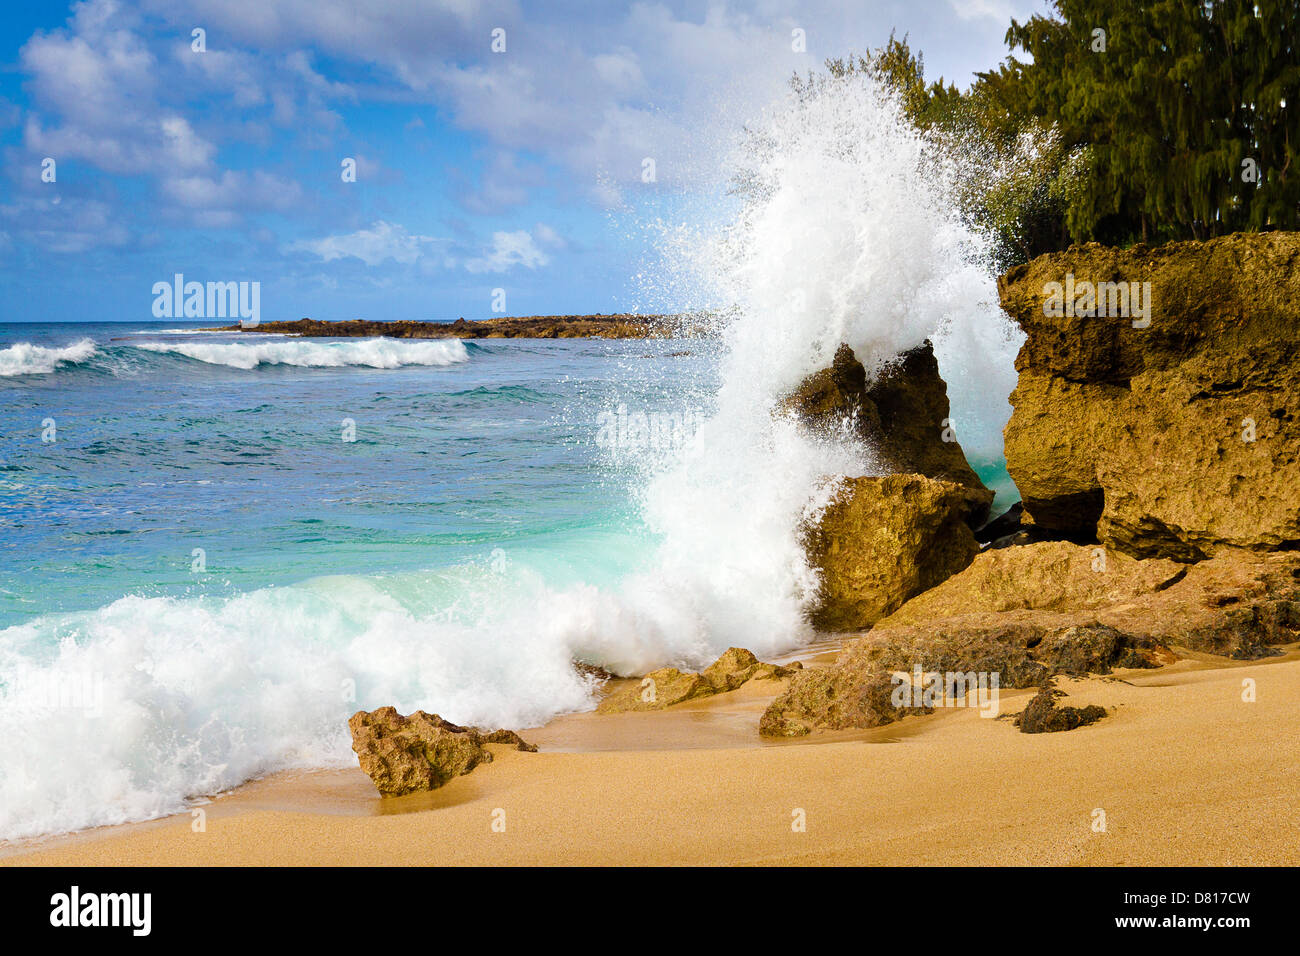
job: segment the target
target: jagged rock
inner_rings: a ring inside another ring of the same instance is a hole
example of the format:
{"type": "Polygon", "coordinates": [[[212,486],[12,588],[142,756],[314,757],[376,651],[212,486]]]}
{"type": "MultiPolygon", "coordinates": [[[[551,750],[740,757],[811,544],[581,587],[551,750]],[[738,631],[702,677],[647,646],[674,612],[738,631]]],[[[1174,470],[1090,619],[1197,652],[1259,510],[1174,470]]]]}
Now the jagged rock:
{"type": "Polygon", "coordinates": [[[965,614],[1026,609],[1066,612],[1103,608],[1167,588],[1187,574],[1188,567],[1168,559],[1139,560],[1118,552],[1059,541],[1033,543],[1011,549],[982,551],[963,571],[911,600],[879,624],[883,627],[901,624],[913,624],[965,614]]]}
{"type": "Polygon", "coordinates": [[[1028,335],[1015,364],[1021,375],[1011,399],[1015,411],[1005,431],[1008,469],[1022,493],[1026,510],[1038,526],[1081,539],[1092,537],[1133,555],[1195,561],[1229,548],[1282,549],[1300,546],[1300,513],[1293,496],[1300,483],[1300,425],[1292,397],[1300,391],[1300,233],[1267,232],[1123,250],[1091,244],[1044,256],[1012,270],[998,282],[1002,305],[1028,335]],[[1068,274],[1075,282],[1151,282],[1152,304],[1149,327],[1134,328],[1134,317],[1045,316],[1048,283],[1065,281],[1068,274]]]}
{"type": "Polygon", "coordinates": [[[796,735],[817,728],[872,727],[898,719],[906,712],[894,708],[881,688],[892,672],[926,671],[998,673],[1000,687],[1030,687],[1055,674],[1109,673],[1115,668],[1149,668],[1174,661],[1178,650],[1249,659],[1278,654],[1275,646],[1300,640],[1300,553],[1227,552],[1187,568],[1165,559],[1136,560],[1110,551],[1101,572],[1096,548],[1048,541],[1008,550],[983,552],[965,570],[904,605],[862,637],[848,642],[830,667],[797,675],[763,715],[759,731],[770,736],[796,735]]]}
{"type": "Polygon", "coordinates": [[[605,668],[588,662],[577,660],[571,662],[575,671],[579,676],[591,679],[598,682],[603,682],[615,678],[614,674],[605,668]]]}
{"type": "Polygon", "coordinates": [[[1042,733],[1067,731],[1092,723],[1108,715],[1103,707],[1092,704],[1080,709],[1070,706],[1057,706],[1056,701],[1065,694],[1054,688],[1050,680],[1045,682],[1039,691],[1031,700],[1022,713],[1016,717],[1015,723],[1023,733],[1042,733]]]}
{"type": "Polygon", "coordinates": [[[805,531],[804,545],[811,565],[820,573],[820,591],[817,606],[811,612],[811,623],[824,630],[863,629],[898,608],[907,599],[935,585],[968,565],[979,549],[968,524],[971,502],[966,487],[911,474],[847,479],[816,522],[805,531]]]}
{"type": "Polygon", "coordinates": [[[1161,660],[1162,649],[1155,641],[1098,624],[1051,624],[1033,619],[1022,611],[1002,614],[969,615],[924,625],[903,625],[876,629],[848,643],[832,665],[799,673],[760,719],[760,733],[766,736],[797,736],[815,729],[869,728],[893,722],[908,714],[927,713],[924,708],[896,707],[891,697],[892,674],[924,672],[996,675],[999,688],[1035,687],[1054,674],[1110,673],[1114,667],[1151,667],[1161,660]]]}
{"type": "Polygon", "coordinates": [[[1271,554],[1233,551],[1188,567],[1166,559],[1137,560],[1115,551],[1060,542],[1046,542],[1010,549],[982,552],[965,570],[914,599],[878,624],[878,628],[945,622],[950,627],[965,619],[976,625],[991,615],[1033,623],[1055,633],[1079,624],[1107,626],[1139,642],[1241,659],[1254,659],[1275,654],[1274,645],[1294,642],[1300,629],[1300,555],[1291,552],[1271,554]]]}
{"type": "Polygon", "coordinates": [[[722,654],[719,659],[705,669],[701,675],[717,693],[727,692],[735,689],[752,679],[764,679],[786,676],[803,667],[798,661],[793,666],[781,666],[762,662],[748,649],[732,647],[722,654]]]}
{"type": "Polygon", "coordinates": [[[597,707],[599,713],[614,713],[633,711],[660,710],[689,700],[732,691],[751,680],[788,677],[802,669],[802,663],[797,662],[784,666],[761,662],[749,650],[733,647],[724,652],[716,661],[700,673],[684,672],[670,666],[649,672],[638,682],[628,682],[625,686],[617,688],[601,700],[597,707]]]}
{"type": "Polygon", "coordinates": [[[786,399],[784,406],[813,428],[837,431],[846,424],[877,453],[882,466],[890,472],[916,474],[954,483],[966,489],[969,523],[976,527],[986,520],[993,496],[970,467],[958,441],[944,441],[949,411],[947,392],[929,341],[908,351],[876,372],[870,382],[865,368],[848,345],[839,346],[831,366],[811,375],[786,399]]]}
{"type": "Polygon", "coordinates": [[[353,747],[361,766],[384,797],[440,788],[456,776],[469,773],[480,763],[492,761],[492,755],[485,744],[511,744],[521,751],[536,752],[537,748],[527,743],[514,731],[498,730],[485,734],[473,728],[458,726],[436,715],[417,711],[406,718],[389,705],[371,712],[359,711],[349,719],[353,747]]]}
{"type": "Polygon", "coordinates": [[[861,682],[855,684],[849,693],[843,693],[837,674],[832,669],[810,668],[801,672],[782,695],[768,707],[760,719],[759,732],[764,737],[794,737],[809,734],[813,728],[829,729],[868,728],[892,722],[908,714],[932,713],[932,708],[920,707],[894,708],[892,697],[895,685],[888,670],[874,670],[864,673],[861,682]]]}

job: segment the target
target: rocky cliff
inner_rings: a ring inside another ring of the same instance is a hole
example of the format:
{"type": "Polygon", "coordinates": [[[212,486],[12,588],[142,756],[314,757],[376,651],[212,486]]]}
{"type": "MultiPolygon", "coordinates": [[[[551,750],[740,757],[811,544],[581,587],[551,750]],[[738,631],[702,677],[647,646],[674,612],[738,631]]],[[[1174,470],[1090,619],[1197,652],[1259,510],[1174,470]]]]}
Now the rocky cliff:
{"type": "MultiPolygon", "coordinates": [[[[802,671],[765,713],[759,730],[769,736],[794,736],[816,729],[871,727],[927,710],[898,702],[896,675],[914,671],[998,675],[1002,687],[1045,686],[1022,729],[1070,729],[1100,715],[1096,710],[1058,711],[1050,685],[1053,675],[1158,666],[1186,655],[1214,655],[1242,660],[1271,656],[1300,637],[1300,435],[1295,408],[1300,386],[1300,234],[1271,233],[1121,250],[1089,245],[1042,257],[1009,272],[999,283],[1003,305],[1026,333],[1005,439],[1008,467],[1021,492],[1033,533],[1007,534],[945,578],[933,582],[845,647],[832,666],[802,671]]],[[[831,575],[832,584],[866,574],[885,558],[865,552],[831,575]]],[[[891,556],[903,568],[916,561],[915,542],[902,535],[891,556]]],[[[937,551],[966,543],[961,532],[947,530],[927,546],[937,551]]],[[[990,542],[1010,527],[980,537],[990,542]]]]}
{"type": "Polygon", "coordinates": [[[1195,561],[1230,547],[1268,550],[1300,546],[1300,433],[1295,396],[1300,393],[1300,234],[1265,233],[1123,250],[1091,244],[1039,258],[1010,272],[998,283],[1003,306],[1027,334],[1016,363],[1020,380],[1011,397],[1014,412],[1004,434],[1008,469],[1022,492],[1026,512],[1039,527],[1140,555],[1195,561]],[[1143,317],[1134,306],[1141,298],[1148,307],[1143,317]],[[1128,310],[1117,288],[1129,289],[1128,310]]]}

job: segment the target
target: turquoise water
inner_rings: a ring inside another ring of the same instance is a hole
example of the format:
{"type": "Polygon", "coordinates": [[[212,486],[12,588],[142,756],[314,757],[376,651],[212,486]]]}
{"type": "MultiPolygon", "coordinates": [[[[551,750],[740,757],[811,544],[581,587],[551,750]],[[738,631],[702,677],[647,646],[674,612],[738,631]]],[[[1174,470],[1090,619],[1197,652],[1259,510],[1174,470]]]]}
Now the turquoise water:
{"type": "MultiPolygon", "coordinates": [[[[126,595],[196,595],[284,584],[336,573],[378,574],[490,560],[494,549],[561,552],[599,583],[625,574],[644,535],[617,460],[596,445],[597,415],[622,403],[650,409],[708,387],[711,363],[698,349],[685,356],[680,344],[587,340],[469,342],[445,365],[307,367],[279,364],[231,367],[233,344],[271,345],[265,335],[164,335],[140,332],[178,327],[172,322],[148,326],[0,326],[0,350],[20,341],[59,350],[90,338],[96,351],[85,360],[59,362],[53,371],[0,378],[0,627],[40,613],[92,609],[126,595]],[[192,350],[215,346],[207,361],[181,354],[145,350],[157,343],[192,350]],[[54,421],[53,441],[41,441],[48,419],[54,421]],[[356,430],[345,442],[346,419],[356,430]]],[[[359,340],[315,340],[343,351],[360,349],[359,340]]],[[[393,343],[405,346],[463,347],[453,342],[393,343]]],[[[284,349],[305,344],[274,337],[284,349]]],[[[347,361],[374,360],[358,352],[347,361]]]]}

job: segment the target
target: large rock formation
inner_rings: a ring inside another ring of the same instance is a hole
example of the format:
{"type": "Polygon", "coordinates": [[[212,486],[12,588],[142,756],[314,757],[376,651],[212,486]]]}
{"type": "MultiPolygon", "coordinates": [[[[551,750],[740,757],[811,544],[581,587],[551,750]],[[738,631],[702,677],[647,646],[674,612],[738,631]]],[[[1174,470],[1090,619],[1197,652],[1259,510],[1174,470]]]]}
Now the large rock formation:
{"type": "Polygon", "coordinates": [[[665,667],[648,673],[639,681],[629,681],[614,690],[600,701],[596,710],[602,713],[659,710],[694,699],[731,691],[754,679],[763,680],[791,676],[803,667],[800,662],[785,666],[760,662],[753,653],[745,649],[733,647],[724,652],[716,661],[700,673],[684,672],[672,667],[665,667]]]}
{"type": "Polygon", "coordinates": [[[759,731],[770,736],[795,736],[816,728],[838,729],[886,724],[912,711],[896,707],[889,695],[891,673],[922,671],[998,674],[1000,687],[1035,687],[1054,674],[1108,673],[1114,668],[1150,667],[1173,661],[1180,650],[1249,660],[1278,653],[1274,647],[1300,639],[1300,553],[1227,552],[1189,567],[1164,559],[1137,560],[1104,549],[1061,542],[1045,542],[980,553],[968,568],[906,604],[864,636],[848,643],[831,666],[797,674],[763,717],[759,731]]]}
{"type": "Polygon", "coordinates": [[[970,466],[950,426],[946,384],[940,376],[931,344],[927,341],[877,371],[869,381],[866,370],[848,345],[839,346],[831,366],[808,377],[783,403],[814,429],[837,431],[846,425],[873,449],[885,471],[920,475],[953,483],[966,489],[969,522],[976,527],[985,522],[993,496],[970,466]]]}
{"type": "Polygon", "coordinates": [[[980,549],[968,524],[972,505],[968,487],[911,474],[847,479],[817,523],[806,529],[804,545],[811,565],[819,571],[821,583],[818,603],[811,613],[812,624],[827,631],[865,628],[899,607],[909,598],[937,584],[967,566],[980,549]]]}
{"type": "Polygon", "coordinates": [[[1266,550],[1300,546],[1300,429],[1293,398],[1300,390],[1300,233],[1265,233],[1123,250],[1091,244],[1044,256],[1010,271],[999,283],[1002,305],[1028,335],[1016,363],[1021,376],[1011,399],[1015,411],[1005,431],[1008,467],[1035,525],[1060,534],[1092,539],[1136,555],[1194,561],[1233,547],[1266,550]],[[1097,283],[1150,283],[1150,316],[1121,315],[1119,286],[1097,288],[1097,283]],[[1077,306],[1055,316],[1054,282],[1070,289],[1077,306]],[[1089,315],[1089,293],[1103,304],[1102,315],[1089,315]]]}
{"type": "Polygon", "coordinates": [[[1257,554],[1245,551],[1227,552],[1188,567],[1163,558],[1139,560],[1099,547],[1079,546],[1064,542],[1047,542],[982,552],[967,569],[911,601],[876,626],[879,631],[906,626],[973,626],[983,621],[1042,627],[1054,633],[1078,625],[1102,625],[1145,643],[1239,659],[1254,659],[1277,654],[1273,647],[1300,639],[1300,553],[1257,554]]]}
{"type": "Polygon", "coordinates": [[[959,444],[953,439],[947,394],[929,341],[876,371],[871,377],[848,345],[839,346],[831,366],[808,377],[782,404],[815,431],[839,435],[847,432],[866,442],[888,477],[847,477],[818,521],[806,529],[805,549],[820,578],[819,601],[809,616],[816,627],[835,631],[866,628],[909,598],[963,568],[979,550],[969,528],[979,527],[987,518],[993,496],[970,467],[959,444]]]}
{"type": "Polygon", "coordinates": [[[510,744],[523,751],[536,752],[536,747],[528,744],[513,731],[499,730],[485,734],[473,728],[458,726],[437,716],[418,711],[405,718],[389,705],[370,712],[358,711],[348,721],[360,765],[384,797],[440,788],[456,776],[469,773],[479,764],[493,760],[485,744],[510,744]]]}

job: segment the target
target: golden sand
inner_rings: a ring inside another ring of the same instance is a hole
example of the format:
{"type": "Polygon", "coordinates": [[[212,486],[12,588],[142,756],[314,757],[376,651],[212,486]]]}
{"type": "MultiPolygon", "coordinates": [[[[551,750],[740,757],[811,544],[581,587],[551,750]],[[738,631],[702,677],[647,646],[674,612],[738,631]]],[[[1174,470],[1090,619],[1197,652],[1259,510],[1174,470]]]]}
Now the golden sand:
{"type": "MultiPolygon", "coordinates": [[[[1007,718],[985,719],[975,709],[948,709],[867,732],[824,734],[789,742],[761,742],[756,733],[757,718],[779,685],[754,681],[734,693],[656,713],[567,716],[524,735],[543,749],[534,755],[494,746],[495,760],[433,793],[381,801],[360,770],[283,774],[247,785],[206,805],[202,833],[190,814],[3,848],[3,864],[124,864],[434,864],[1056,864],[1181,865],[1300,864],[1300,652],[1283,659],[1241,665],[1187,661],[1156,671],[1122,671],[1114,677],[1058,681],[1072,705],[1101,704],[1113,713],[1096,724],[1061,734],[1024,735],[1007,718]],[[1254,680],[1256,701],[1243,701],[1243,680],[1254,680]]],[[[1018,712],[1032,692],[1003,692],[1002,713],[1018,712]]]]}

